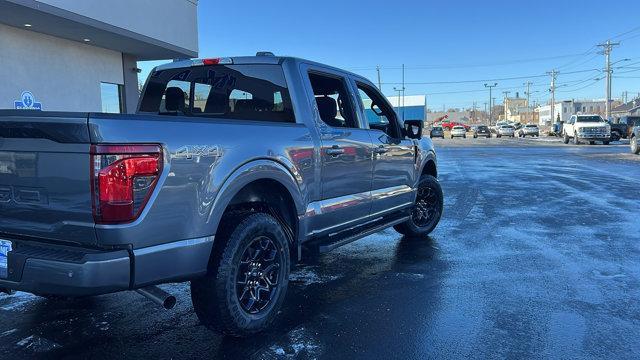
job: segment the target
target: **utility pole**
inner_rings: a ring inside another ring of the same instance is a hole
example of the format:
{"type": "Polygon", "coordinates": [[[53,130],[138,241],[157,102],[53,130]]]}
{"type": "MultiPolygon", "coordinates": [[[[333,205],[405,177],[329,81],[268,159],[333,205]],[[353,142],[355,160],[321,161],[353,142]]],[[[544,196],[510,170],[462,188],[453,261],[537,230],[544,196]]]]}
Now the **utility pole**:
{"type": "Polygon", "coordinates": [[[405,118],[405,66],[406,65],[402,64],[402,118],[404,124],[405,118]]]}
{"type": "Polygon", "coordinates": [[[529,81],[523,84],[526,86],[527,105],[527,107],[530,107],[530,87],[533,83],[529,81]]]}
{"type": "Polygon", "coordinates": [[[380,67],[378,66],[376,66],[377,75],[378,85],[379,91],[382,92],[381,82],[380,67]]]}
{"type": "Polygon", "coordinates": [[[552,71],[547,73],[551,76],[551,85],[549,90],[551,93],[551,123],[555,123],[556,122],[555,115],[555,84],[557,77],[558,72],[554,69],[552,71]]]}
{"type": "Polygon", "coordinates": [[[611,68],[610,55],[614,46],[618,46],[620,45],[619,41],[614,43],[607,39],[607,43],[596,45],[603,48],[603,51],[600,53],[605,55],[605,61],[606,83],[606,120],[610,119],[611,113],[611,76],[612,72],[611,68]]]}
{"type": "Polygon", "coordinates": [[[507,110],[508,94],[512,91],[503,91],[504,98],[503,100],[503,104],[504,120],[507,120],[507,110]]]}
{"type": "Polygon", "coordinates": [[[472,118],[474,123],[477,122],[476,109],[476,101],[474,101],[473,104],[472,118]]]}
{"type": "Polygon", "coordinates": [[[492,120],[492,88],[496,87],[498,83],[494,83],[492,86],[486,83],[483,85],[487,88],[489,88],[489,116],[488,123],[489,121],[489,126],[491,126],[492,120]]]}

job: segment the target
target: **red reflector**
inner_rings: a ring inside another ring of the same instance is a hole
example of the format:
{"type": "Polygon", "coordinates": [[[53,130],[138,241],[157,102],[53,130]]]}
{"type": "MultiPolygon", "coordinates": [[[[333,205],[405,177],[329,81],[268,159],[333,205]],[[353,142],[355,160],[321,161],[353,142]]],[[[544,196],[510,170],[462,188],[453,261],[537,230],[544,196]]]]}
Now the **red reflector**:
{"type": "Polygon", "coordinates": [[[156,185],[163,164],[161,148],[157,145],[93,145],[91,151],[93,169],[92,174],[92,188],[94,203],[94,218],[97,223],[120,223],[133,221],[140,215],[156,185]]]}
{"type": "Polygon", "coordinates": [[[203,59],[203,65],[217,65],[219,64],[221,59],[219,58],[211,58],[209,59],[203,59]]]}

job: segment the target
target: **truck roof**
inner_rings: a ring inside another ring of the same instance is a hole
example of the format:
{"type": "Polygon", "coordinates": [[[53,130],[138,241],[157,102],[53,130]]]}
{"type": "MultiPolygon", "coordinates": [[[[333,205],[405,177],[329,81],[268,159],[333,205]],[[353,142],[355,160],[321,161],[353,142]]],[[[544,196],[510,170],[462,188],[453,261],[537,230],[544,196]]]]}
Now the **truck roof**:
{"type": "Polygon", "coordinates": [[[346,70],[329,65],[301,58],[289,56],[279,56],[264,54],[266,55],[244,56],[208,58],[199,58],[178,60],[157,66],[152,71],[180,68],[184,68],[192,66],[197,66],[208,65],[207,62],[212,61],[216,62],[216,64],[236,65],[247,64],[281,64],[285,62],[304,63],[328,68],[354,76],[370,82],[370,80],[362,76],[346,70]]]}

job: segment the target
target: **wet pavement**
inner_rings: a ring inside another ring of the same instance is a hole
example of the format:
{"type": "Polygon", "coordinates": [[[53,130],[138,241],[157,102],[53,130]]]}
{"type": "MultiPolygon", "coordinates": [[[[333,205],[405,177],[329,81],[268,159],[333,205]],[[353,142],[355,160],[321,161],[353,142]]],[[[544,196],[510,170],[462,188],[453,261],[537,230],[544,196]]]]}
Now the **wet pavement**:
{"type": "Polygon", "coordinates": [[[445,193],[445,212],[442,222],[429,239],[407,239],[389,229],[338,249],[295,270],[282,314],[272,331],[243,340],[219,336],[201,327],[192,311],[188,286],[183,284],[163,286],[179,297],[174,311],[163,311],[133,292],[73,300],[46,300],[22,293],[9,297],[0,294],[0,359],[33,357],[106,358],[303,358],[541,358],[637,358],[640,351],[640,157],[629,156],[627,146],[574,146],[543,139],[467,139],[458,141],[437,140],[440,177],[445,193]]]}

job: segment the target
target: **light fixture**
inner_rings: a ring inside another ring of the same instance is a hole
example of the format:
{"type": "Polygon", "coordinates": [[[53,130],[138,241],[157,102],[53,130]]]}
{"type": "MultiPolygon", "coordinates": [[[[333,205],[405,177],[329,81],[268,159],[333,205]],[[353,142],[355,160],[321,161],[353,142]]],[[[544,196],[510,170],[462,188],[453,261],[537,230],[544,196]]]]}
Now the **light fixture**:
{"type": "Polygon", "coordinates": [[[25,23],[24,26],[27,27],[32,27],[32,25],[28,23],[25,23]]]}

